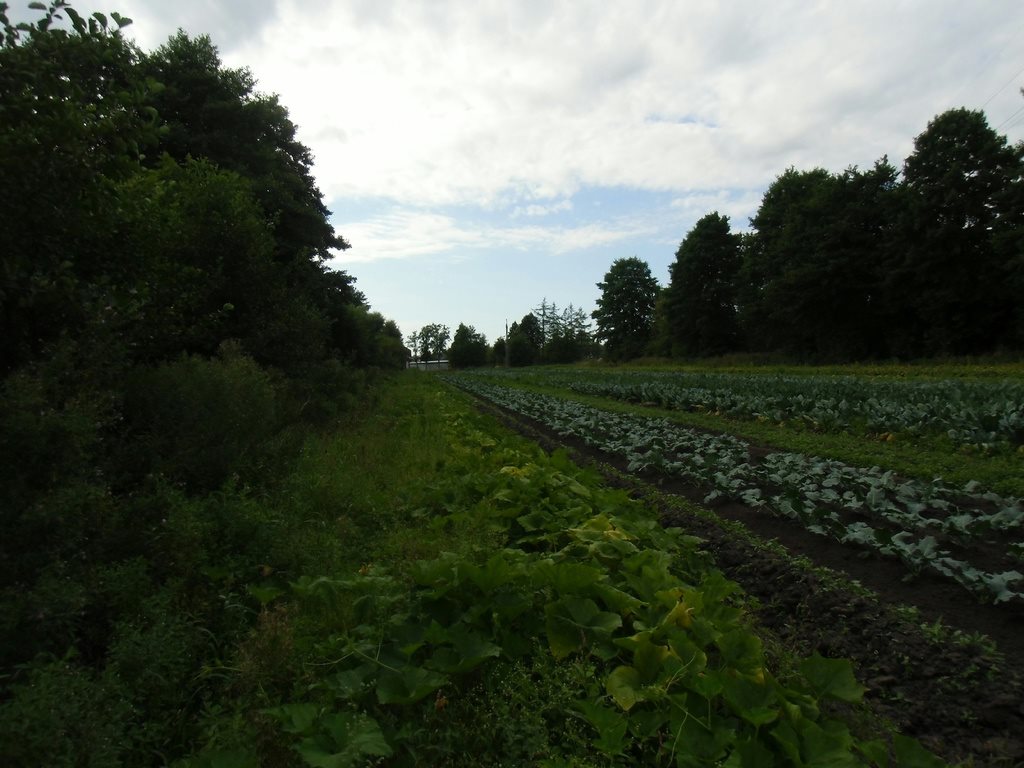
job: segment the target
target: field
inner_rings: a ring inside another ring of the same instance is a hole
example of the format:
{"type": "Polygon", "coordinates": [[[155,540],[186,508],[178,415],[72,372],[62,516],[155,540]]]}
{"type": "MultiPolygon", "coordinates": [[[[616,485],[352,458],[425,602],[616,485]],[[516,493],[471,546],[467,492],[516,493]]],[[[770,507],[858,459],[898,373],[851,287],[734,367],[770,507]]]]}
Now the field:
{"type": "Polygon", "coordinates": [[[1011,765],[1024,758],[1016,732],[1021,728],[1021,629],[1024,624],[1024,508],[1020,499],[1024,482],[1024,384],[1017,371],[959,368],[918,370],[883,368],[839,371],[730,369],[716,371],[577,368],[462,373],[448,380],[495,408],[509,425],[531,434],[550,448],[563,447],[662,511],[662,520],[704,540],[727,576],[736,579],[759,607],[754,613],[790,646],[807,652],[823,648],[853,659],[875,709],[950,759],[971,758],[976,764],[1011,765]]]}
{"type": "MultiPolygon", "coordinates": [[[[1019,513],[1020,452],[1013,436],[963,441],[935,430],[832,423],[752,412],[730,414],[702,403],[667,409],[648,385],[685,382],[679,372],[535,369],[454,373],[408,372],[382,378],[335,427],[289,439],[290,460],[257,461],[256,470],[204,497],[158,482],[130,508],[151,556],[82,568],[82,584],[53,576],[24,598],[9,591],[6,604],[37,621],[93,640],[68,653],[36,653],[12,670],[0,705],[0,745],[10,765],[169,765],[179,768],[406,766],[791,766],[1013,766],[1024,760],[1019,513]],[[959,468],[955,481],[937,479],[944,461],[959,468]],[[595,387],[648,386],[641,396],[595,387]],[[91,606],[118,606],[112,618],[91,606]]],[[[1004,397],[1012,383],[996,375],[992,398],[1004,397]]],[[[752,371],[717,371],[747,381],[752,371]]]]}

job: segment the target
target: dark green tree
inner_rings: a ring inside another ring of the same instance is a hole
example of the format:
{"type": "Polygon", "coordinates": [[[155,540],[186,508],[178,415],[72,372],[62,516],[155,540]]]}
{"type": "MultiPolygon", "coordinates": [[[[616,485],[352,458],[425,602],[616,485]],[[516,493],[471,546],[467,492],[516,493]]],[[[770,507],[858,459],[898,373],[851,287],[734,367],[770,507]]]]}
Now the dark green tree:
{"type": "Polygon", "coordinates": [[[886,355],[885,311],[881,286],[886,255],[894,247],[892,229],[900,205],[895,169],[883,158],[867,173],[852,168],[839,175],[820,169],[804,172],[788,169],[768,188],[752,224],[755,231],[743,242],[740,287],[741,323],[749,343],[754,349],[820,359],[854,359],[886,355]]]}
{"type": "Polygon", "coordinates": [[[42,353],[59,338],[74,339],[101,323],[106,300],[104,285],[117,278],[110,263],[109,234],[116,223],[116,184],[138,171],[141,157],[159,140],[155,112],[150,105],[157,84],[143,76],[137,66],[139,51],[119,33],[130,21],[114,14],[112,25],[102,13],[86,19],[56,2],[37,23],[16,29],[0,10],[0,178],[0,226],[4,238],[0,276],[0,371],[8,371],[42,353]],[[70,15],[74,23],[69,31],[54,26],[54,22],[70,15]]]}
{"type": "Polygon", "coordinates": [[[312,155],[296,138],[296,128],[277,96],[258,94],[255,80],[248,69],[224,69],[216,48],[207,35],[191,38],[181,30],[166,43],[144,59],[143,71],[164,86],[152,101],[166,126],[160,147],[180,162],[189,156],[208,158],[224,169],[236,171],[252,181],[255,194],[273,228],[278,258],[287,261],[298,259],[324,260],[330,258],[333,250],[347,248],[347,243],[335,234],[312,173],[312,155]]]}
{"type": "Polygon", "coordinates": [[[553,316],[550,321],[551,331],[543,355],[544,362],[557,363],[571,363],[589,356],[593,351],[594,343],[590,331],[590,321],[585,311],[570,304],[559,314],[553,316]]]}
{"type": "Polygon", "coordinates": [[[499,337],[494,343],[490,351],[491,359],[491,364],[498,366],[505,366],[507,362],[506,357],[506,341],[505,337],[499,337]]]}
{"type": "Polygon", "coordinates": [[[473,326],[469,326],[459,323],[448,351],[448,358],[452,368],[467,368],[484,366],[487,362],[489,350],[485,336],[477,332],[473,326]]]}
{"type": "Polygon", "coordinates": [[[602,292],[597,301],[597,308],[592,314],[597,326],[596,337],[604,343],[607,356],[612,359],[620,360],[634,358],[643,354],[650,339],[653,327],[655,306],[659,291],[659,286],[647,263],[636,257],[615,260],[602,281],[596,285],[602,292]]]}
{"type": "Polygon", "coordinates": [[[436,324],[426,324],[419,332],[419,337],[421,352],[421,360],[442,360],[446,352],[448,342],[451,337],[450,330],[446,325],[436,324]]]}
{"type": "Polygon", "coordinates": [[[825,228],[824,221],[831,214],[833,178],[824,168],[800,172],[790,167],[766,189],[757,213],[751,222],[755,230],[743,251],[741,302],[743,328],[753,348],[764,351],[809,354],[816,350],[815,325],[828,311],[827,300],[816,291],[822,268],[822,261],[817,255],[825,228]]]}
{"type": "Polygon", "coordinates": [[[708,356],[736,350],[739,345],[739,331],[737,319],[737,277],[740,264],[740,237],[731,232],[728,218],[714,212],[701,218],[683,240],[676,254],[676,259],[670,268],[670,282],[666,295],[666,307],[674,354],[686,356],[708,356]]]}
{"type": "Polygon", "coordinates": [[[508,350],[509,364],[514,367],[518,367],[532,365],[540,361],[543,344],[543,334],[540,321],[533,313],[528,313],[517,323],[513,323],[509,329],[508,340],[508,350]]]}
{"type": "Polygon", "coordinates": [[[1014,315],[1020,304],[1020,247],[1024,228],[1021,186],[1024,182],[1024,144],[1013,145],[991,128],[983,112],[958,108],[937,116],[915,140],[913,153],[905,160],[904,171],[907,210],[902,231],[904,246],[891,264],[886,288],[889,302],[899,313],[899,353],[905,355],[981,354],[1016,342],[1014,315]]]}

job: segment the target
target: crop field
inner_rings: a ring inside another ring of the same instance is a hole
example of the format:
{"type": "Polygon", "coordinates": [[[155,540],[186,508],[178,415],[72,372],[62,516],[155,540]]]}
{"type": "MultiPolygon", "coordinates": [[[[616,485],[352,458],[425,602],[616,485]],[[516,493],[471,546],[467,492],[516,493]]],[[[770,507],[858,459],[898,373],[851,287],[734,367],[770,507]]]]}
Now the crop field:
{"type": "Polygon", "coordinates": [[[628,470],[681,478],[707,490],[704,502],[733,501],[801,523],[810,533],[830,537],[903,562],[912,574],[927,569],[956,581],[982,599],[1002,603],[1024,601],[1024,505],[1019,498],[997,494],[975,480],[957,486],[937,477],[926,480],[902,477],[882,466],[861,467],[792,451],[757,452],[748,441],[727,433],[717,434],[634,413],[612,412],[571,399],[573,392],[734,417],[806,426],[825,432],[849,430],[859,434],[941,435],[959,446],[1018,452],[1024,433],[1024,385],[1012,381],[987,384],[860,382],[850,379],[778,377],[759,381],[758,375],[720,377],[721,389],[714,377],[658,373],[574,377],[555,373],[546,383],[569,390],[569,397],[526,391],[486,377],[461,377],[460,386],[497,404],[541,422],[558,433],[625,459],[628,470]]]}
{"type": "MultiPolygon", "coordinates": [[[[682,497],[686,510],[666,516],[686,532],[705,537],[709,528],[695,519],[702,515],[727,527],[741,521],[740,538],[751,536],[755,555],[782,542],[794,558],[839,574],[849,596],[867,587],[873,601],[918,615],[918,628],[943,634],[952,645],[979,642],[1003,661],[999,672],[987,671],[989,688],[998,674],[1012,693],[991,694],[1021,723],[1020,631],[1024,616],[1024,379],[1013,376],[893,376],[742,371],[714,372],[536,368],[527,370],[484,370],[449,374],[445,378],[551,448],[562,447],[635,488],[640,495],[682,497]]],[[[931,709],[931,718],[942,720],[944,677],[961,674],[927,662],[929,652],[898,650],[885,622],[870,614],[835,644],[859,660],[866,675],[880,667],[894,674],[877,674],[879,699],[892,695],[893,712],[931,709]],[[932,681],[917,679],[917,694],[905,693],[903,676],[933,675],[932,681]],[[888,643],[897,665],[884,663],[888,643]]],[[[1024,758],[996,738],[961,748],[974,765],[1014,765],[1024,758]]],[[[782,604],[791,585],[783,581],[765,582],[761,571],[742,586],[767,605],[782,604]]],[[[811,608],[812,620],[793,632],[813,636],[830,617],[811,608]]],[[[848,612],[822,593],[842,625],[848,612]]],[[[731,544],[721,545],[715,533],[712,545],[736,561],[731,544]]],[[[816,599],[813,590],[798,599],[803,610],[816,599]]],[[[980,722],[965,710],[949,717],[980,722]]],[[[786,616],[768,618],[788,631],[786,616]]],[[[740,562],[735,572],[756,571],[740,562]]]]}

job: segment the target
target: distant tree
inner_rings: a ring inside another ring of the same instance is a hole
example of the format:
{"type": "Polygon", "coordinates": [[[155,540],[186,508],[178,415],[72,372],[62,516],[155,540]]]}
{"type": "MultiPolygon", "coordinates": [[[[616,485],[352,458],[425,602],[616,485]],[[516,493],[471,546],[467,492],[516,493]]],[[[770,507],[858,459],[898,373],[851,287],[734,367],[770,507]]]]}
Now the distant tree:
{"type": "Polygon", "coordinates": [[[798,171],[790,167],[767,188],[757,213],[751,222],[755,230],[743,252],[742,318],[745,331],[755,349],[794,354],[811,354],[816,348],[815,327],[828,310],[827,301],[816,289],[821,270],[820,245],[831,210],[833,178],[827,170],[798,171]]]}
{"type": "Polygon", "coordinates": [[[517,327],[517,332],[524,335],[528,339],[539,356],[545,341],[543,328],[540,320],[534,313],[529,313],[522,318],[517,327]]]}
{"type": "Polygon", "coordinates": [[[560,319],[559,312],[557,306],[554,302],[547,302],[546,297],[543,298],[540,306],[535,308],[532,313],[537,318],[540,329],[540,349],[541,355],[543,358],[545,349],[557,332],[560,319]]]}
{"type": "Polygon", "coordinates": [[[647,347],[646,354],[653,357],[670,357],[673,353],[672,333],[669,323],[668,294],[668,286],[659,290],[655,305],[655,309],[650,340],[647,347]]]}
{"type": "Polygon", "coordinates": [[[659,290],[659,286],[647,263],[636,257],[615,260],[602,281],[596,285],[603,292],[597,301],[597,308],[592,314],[597,326],[597,338],[604,342],[607,355],[613,359],[628,359],[642,355],[652,333],[655,305],[659,290]]]}
{"type": "Polygon", "coordinates": [[[450,347],[448,351],[448,360],[453,368],[461,368],[480,367],[486,364],[489,352],[486,338],[472,327],[460,323],[455,333],[450,347]]]}
{"type": "Polygon", "coordinates": [[[421,348],[421,360],[441,360],[446,352],[448,342],[451,337],[450,331],[447,326],[439,324],[427,324],[419,332],[419,336],[421,348]]]}
{"type": "Polygon", "coordinates": [[[904,356],[946,354],[981,354],[1015,342],[1014,315],[1020,306],[1022,234],[1024,230],[1024,143],[1011,145],[990,127],[983,112],[959,108],[938,115],[915,140],[913,153],[905,160],[904,171],[907,211],[903,231],[906,243],[891,266],[887,289],[890,303],[904,302],[916,324],[904,334],[900,351],[904,356]]]}
{"type": "Polygon", "coordinates": [[[534,314],[528,313],[517,323],[513,323],[509,330],[508,341],[508,355],[510,365],[514,367],[533,365],[539,361],[543,344],[543,335],[540,322],[534,314]]]}
{"type": "Polygon", "coordinates": [[[739,329],[737,319],[737,279],[740,263],[740,237],[731,232],[728,217],[713,212],[700,219],[680,244],[675,261],[670,268],[670,282],[666,294],[666,307],[674,354],[689,356],[709,356],[735,350],[739,345],[739,329]]]}
{"type": "Polygon", "coordinates": [[[506,366],[506,341],[505,337],[499,337],[494,343],[491,349],[491,364],[498,366],[506,366]]]}
{"type": "Polygon", "coordinates": [[[412,361],[419,361],[420,349],[420,336],[419,331],[415,331],[407,337],[406,342],[412,354],[412,361]]]}
{"type": "Polygon", "coordinates": [[[552,329],[542,357],[546,362],[555,363],[567,363],[574,362],[590,355],[594,345],[590,330],[590,323],[585,311],[571,304],[551,319],[550,324],[552,329]]]}
{"type": "Polygon", "coordinates": [[[768,189],[752,222],[755,231],[743,241],[739,299],[741,322],[748,342],[755,349],[817,358],[852,359],[886,355],[885,315],[880,288],[886,253],[892,248],[892,226],[896,216],[898,197],[895,169],[883,158],[867,173],[850,168],[838,176],[821,169],[801,172],[788,168],[768,189]]]}

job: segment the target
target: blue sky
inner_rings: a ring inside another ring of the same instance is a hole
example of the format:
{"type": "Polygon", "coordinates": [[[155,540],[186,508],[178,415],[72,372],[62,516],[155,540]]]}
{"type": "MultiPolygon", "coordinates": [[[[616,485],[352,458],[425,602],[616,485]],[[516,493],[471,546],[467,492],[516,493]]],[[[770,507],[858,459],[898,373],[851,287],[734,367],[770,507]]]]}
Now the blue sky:
{"type": "MultiPolygon", "coordinates": [[[[730,216],[735,229],[745,229],[770,181],[786,169],[867,167],[884,154],[899,167],[930,119],[951,107],[985,108],[991,125],[1018,142],[1024,135],[1024,4],[1014,1],[917,0],[851,3],[735,0],[731,2],[570,0],[328,0],[315,4],[293,0],[222,0],[74,2],[79,12],[117,11],[135,20],[126,31],[145,50],[153,49],[177,29],[211,36],[227,66],[249,66],[263,91],[278,94],[317,161],[314,171],[338,232],[353,245],[331,262],[353,275],[374,309],[397,322],[406,336],[428,323],[472,325],[491,341],[543,300],[593,310],[598,283],[616,258],[639,256],[664,285],[678,244],[700,216],[715,210],[730,216]]],[[[13,16],[25,18],[24,3],[14,3],[13,16]]]]}

